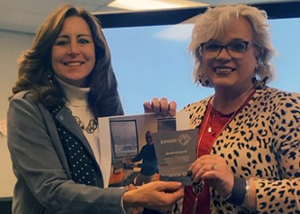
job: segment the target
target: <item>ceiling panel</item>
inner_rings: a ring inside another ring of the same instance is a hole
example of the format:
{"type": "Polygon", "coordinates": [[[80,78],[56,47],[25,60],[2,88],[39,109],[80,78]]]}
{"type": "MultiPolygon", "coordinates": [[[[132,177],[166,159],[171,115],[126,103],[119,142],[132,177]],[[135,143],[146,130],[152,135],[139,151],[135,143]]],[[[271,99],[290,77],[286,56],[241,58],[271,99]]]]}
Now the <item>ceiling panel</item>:
{"type": "MultiPolygon", "coordinates": [[[[0,29],[17,31],[21,32],[30,33],[35,33],[37,29],[48,14],[55,8],[59,5],[62,4],[62,0],[0,0],[0,29]]],[[[114,0],[64,0],[63,3],[71,4],[77,6],[81,6],[90,11],[99,14],[113,14],[113,16],[109,16],[104,17],[105,21],[104,25],[109,26],[112,22],[119,23],[125,22],[120,15],[118,18],[115,14],[124,13],[129,13],[129,11],[116,8],[113,8],[106,6],[114,0]],[[112,19],[118,19],[116,20],[110,20],[112,19]]],[[[192,2],[205,3],[216,5],[230,3],[252,3],[267,2],[268,4],[271,2],[283,2],[280,0],[264,1],[256,0],[252,1],[246,0],[230,0],[232,1],[224,0],[195,0],[192,2]]],[[[140,18],[147,21],[146,12],[143,16],[142,14],[133,12],[139,16],[138,20],[136,15],[129,19],[130,24],[123,23],[123,26],[133,26],[138,25],[140,18]]],[[[282,1],[284,2],[298,2],[300,1],[282,1]]],[[[163,0],[166,1],[172,1],[170,0],[163,0]]],[[[156,15],[159,17],[159,14],[156,15]]],[[[180,0],[176,0],[177,2],[180,0]]]]}
{"type": "MultiPolygon", "coordinates": [[[[10,30],[23,32],[30,33],[35,33],[37,29],[45,18],[49,14],[59,5],[62,4],[62,1],[58,0],[0,0],[0,29],[10,30]]],[[[63,3],[67,4],[71,4],[77,6],[81,6],[90,11],[93,12],[100,10],[104,6],[105,6],[113,0],[90,0],[86,1],[70,0],[65,0],[63,3]]]]}
{"type": "MultiPolygon", "coordinates": [[[[140,11],[128,12],[104,14],[100,13],[95,13],[96,16],[100,21],[103,28],[130,27],[146,26],[159,25],[172,25],[176,24],[189,22],[190,23],[193,17],[202,13],[206,10],[206,7],[191,8],[171,9],[166,10],[146,11],[140,11]]],[[[295,18],[300,16],[300,1],[279,1],[275,2],[261,3],[250,3],[266,11],[270,19],[295,18]]]]}

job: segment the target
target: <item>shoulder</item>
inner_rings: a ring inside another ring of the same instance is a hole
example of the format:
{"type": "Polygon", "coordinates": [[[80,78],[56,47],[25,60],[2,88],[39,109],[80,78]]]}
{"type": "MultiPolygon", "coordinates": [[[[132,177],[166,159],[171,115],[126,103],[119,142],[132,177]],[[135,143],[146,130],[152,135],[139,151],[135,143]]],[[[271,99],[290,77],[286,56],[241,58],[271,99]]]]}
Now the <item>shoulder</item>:
{"type": "Polygon", "coordinates": [[[9,103],[9,106],[8,113],[18,114],[18,115],[23,113],[24,115],[25,113],[30,114],[28,113],[34,114],[41,111],[41,109],[45,110],[45,107],[39,102],[34,99],[31,92],[29,91],[23,91],[19,92],[13,96],[9,103]]]}
{"type": "Polygon", "coordinates": [[[300,99],[300,95],[299,93],[291,92],[284,91],[276,88],[273,88],[269,87],[271,88],[266,88],[261,90],[257,90],[257,94],[258,95],[253,98],[257,100],[264,103],[269,106],[273,106],[274,108],[285,109],[299,109],[300,99]]]}
{"type": "Polygon", "coordinates": [[[276,127],[280,127],[287,123],[289,128],[295,128],[299,126],[300,118],[300,93],[289,92],[274,88],[265,88],[267,89],[257,90],[256,94],[253,99],[254,101],[248,110],[251,111],[251,115],[257,114],[259,109],[261,109],[261,113],[263,113],[265,120],[272,124],[276,127]]]}
{"type": "Polygon", "coordinates": [[[208,97],[204,99],[196,102],[192,103],[189,104],[184,107],[183,108],[184,111],[187,111],[192,113],[196,112],[200,112],[206,109],[207,104],[209,101],[211,97],[208,97]]]}
{"type": "Polygon", "coordinates": [[[19,100],[23,100],[29,102],[35,102],[33,98],[32,93],[32,92],[27,90],[25,91],[21,91],[15,94],[10,101],[11,102],[17,101],[19,100]]]}
{"type": "Polygon", "coordinates": [[[143,150],[147,149],[148,147],[147,143],[146,145],[143,146],[142,149],[143,150]]]}
{"type": "Polygon", "coordinates": [[[283,98],[292,96],[293,97],[298,97],[299,100],[300,96],[300,93],[294,92],[285,91],[277,88],[269,87],[267,87],[263,89],[257,89],[258,92],[263,95],[268,96],[272,96],[270,97],[276,96],[278,98],[283,98]]]}
{"type": "Polygon", "coordinates": [[[185,106],[185,107],[181,110],[186,112],[190,115],[189,120],[190,118],[190,122],[193,121],[198,124],[200,122],[201,118],[204,114],[206,110],[207,106],[208,103],[211,98],[211,96],[210,96],[206,98],[197,102],[192,103],[185,106]]]}
{"type": "Polygon", "coordinates": [[[197,102],[192,103],[185,106],[182,110],[183,112],[187,112],[189,115],[189,122],[190,128],[194,128],[200,124],[207,107],[207,105],[211,97],[211,96],[197,102]]]}

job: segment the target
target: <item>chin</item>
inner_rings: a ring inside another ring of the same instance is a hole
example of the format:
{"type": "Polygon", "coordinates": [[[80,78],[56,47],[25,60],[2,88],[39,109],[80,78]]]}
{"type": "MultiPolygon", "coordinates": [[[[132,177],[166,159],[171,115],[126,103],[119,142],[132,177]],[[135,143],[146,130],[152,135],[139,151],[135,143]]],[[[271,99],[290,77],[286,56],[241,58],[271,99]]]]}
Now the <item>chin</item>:
{"type": "Polygon", "coordinates": [[[214,81],[214,84],[213,84],[215,88],[221,88],[219,87],[224,88],[228,88],[233,86],[235,84],[231,81],[214,81]]]}

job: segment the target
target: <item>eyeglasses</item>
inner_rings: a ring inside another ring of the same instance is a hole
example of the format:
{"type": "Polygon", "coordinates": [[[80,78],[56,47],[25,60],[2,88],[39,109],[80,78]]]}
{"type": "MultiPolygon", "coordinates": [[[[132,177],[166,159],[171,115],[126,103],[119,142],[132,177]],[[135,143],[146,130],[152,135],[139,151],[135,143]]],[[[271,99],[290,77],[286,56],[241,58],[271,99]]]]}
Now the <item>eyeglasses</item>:
{"type": "Polygon", "coordinates": [[[238,40],[234,40],[225,45],[222,45],[215,41],[211,41],[203,43],[201,43],[199,48],[199,52],[201,56],[205,56],[207,58],[215,58],[220,54],[223,49],[224,48],[225,48],[227,52],[232,58],[236,58],[239,59],[243,58],[244,54],[247,50],[248,45],[252,45],[252,42],[248,41],[238,40]]]}

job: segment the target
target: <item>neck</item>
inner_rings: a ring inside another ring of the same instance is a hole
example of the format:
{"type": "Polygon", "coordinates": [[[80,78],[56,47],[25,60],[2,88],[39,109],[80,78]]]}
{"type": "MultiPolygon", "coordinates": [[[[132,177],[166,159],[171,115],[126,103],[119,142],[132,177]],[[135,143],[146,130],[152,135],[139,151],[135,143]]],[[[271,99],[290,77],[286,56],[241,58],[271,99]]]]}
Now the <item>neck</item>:
{"type": "Polygon", "coordinates": [[[59,83],[65,94],[66,101],[67,101],[69,105],[78,106],[86,106],[88,105],[87,101],[88,97],[88,94],[90,90],[90,88],[83,88],[72,85],[62,80],[57,77],[58,78],[56,78],[59,83]]]}
{"type": "Polygon", "coordinates": [[[215,109],[223,114],[229,114],[238,110],[244,103],[248,97],[252,92],[254,90],[252,84],[251,87],[246,88],[243,90],[238,91],[234,90],[216,90],[216,92],[212,100],[212,105],[215,109]]]}

